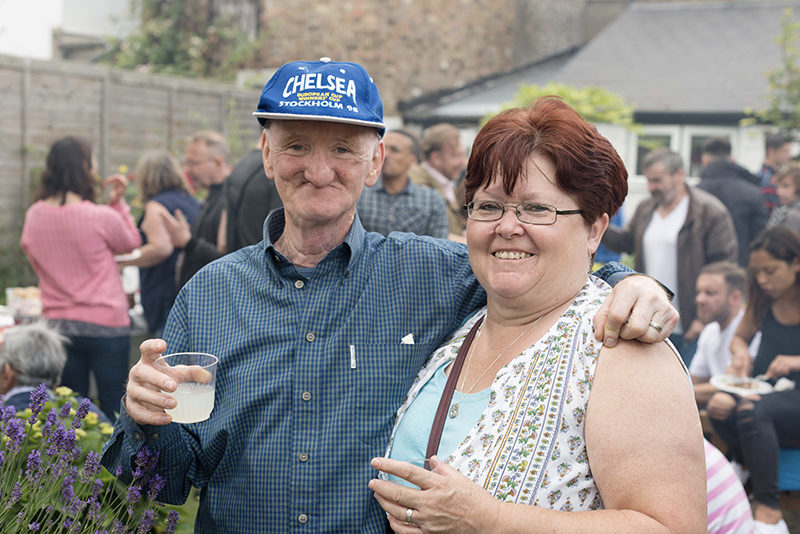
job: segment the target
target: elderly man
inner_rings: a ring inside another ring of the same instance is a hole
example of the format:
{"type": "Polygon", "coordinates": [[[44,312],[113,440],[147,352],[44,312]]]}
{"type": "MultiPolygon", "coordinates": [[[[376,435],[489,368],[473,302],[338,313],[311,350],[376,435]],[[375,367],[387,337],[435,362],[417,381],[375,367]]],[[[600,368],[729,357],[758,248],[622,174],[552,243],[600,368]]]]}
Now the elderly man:
{"type": "MultiPolygon", "coordinates": [[[[54,398],[52,390],[59,385],[67,358],[64,345],[68,340],[43,322],[17,326],[4,331],[3,342],[0,345],[0,392],[3,396],[2,405],[12,406],[19,412],[28,407],[31,391],[44,382],[50,401],[54,398]]],[[[94,404],[90,404],[90,411],[96,414],[101,422],[111,423],[108,417],[94,404]]]]}
{"type": "MultiPolygon", "coordinates": [[[[397,233],[387,237],[364,231],[355,210],[363,187],[375,185],[384,159],[382,103],[375,84],[360,64],[324,60],[288,63],[279,69],[265,85],[256,114],[263,127],[261,141],[266,175],[274,180],[284,205],[266,218],[263,242],[246,247],[203,268],[181,291],[167,323],[164,339],[143,342],[140,360],[131,371],[120,418],[104,452],[103,463],[113,471],[122,466],[124,477],[130,477],[132,458],[144,444],[161,452],[157,469],[168,481],[160,496],[167,502],[183,502],[192,485],[202,488],[196,532],[384,532],[387,519],[366,485],[376,474],[369,460],[384,453],[396,411],[420,366],[430,354],[486,297],[470,270],[465,246],[453,242],[397,233]],[[173,423],[164,410],[175,406],[174,385],[153,363],[168,347],[170,352],[193,350],[218,355],[215,408],[207,421],[184,425],[173,423]]],[[[649,278],[634,275],[621,283],[595,329],[612,341],[627,318],[627,337],[642,335],[646,341],[660,340],[677,319],[663,292],[649,278]],[[637,288],[646,288],[647,298],[636,299],[637,288]]]]}

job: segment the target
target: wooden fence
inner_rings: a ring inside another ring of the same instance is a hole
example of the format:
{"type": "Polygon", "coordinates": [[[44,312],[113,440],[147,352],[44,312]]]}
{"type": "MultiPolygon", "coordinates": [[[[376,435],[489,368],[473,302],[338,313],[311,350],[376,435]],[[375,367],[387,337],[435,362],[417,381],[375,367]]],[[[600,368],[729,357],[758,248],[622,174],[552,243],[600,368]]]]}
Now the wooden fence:
{"type": "Polygon", "coordinates": [[[30,204],[44,166],[46,155],[52,142],[66,135],[80,136],[91,143],[102,176],[111,174],[124,165],[133,170],[140,154],[146,149],[165,148],[179,156],[182,152],[184,139],[193,132],[202,129],[213,129],[221,132],[230,142],[233,162],[258,140],[259,127],[252,115],[258,100],[258,92],[203,80],[154,75],[78,63],[31,60],[0,56],[0,290],[6,286],[35,283],[34,278],[18,246],[25,211],[30,204]]]}

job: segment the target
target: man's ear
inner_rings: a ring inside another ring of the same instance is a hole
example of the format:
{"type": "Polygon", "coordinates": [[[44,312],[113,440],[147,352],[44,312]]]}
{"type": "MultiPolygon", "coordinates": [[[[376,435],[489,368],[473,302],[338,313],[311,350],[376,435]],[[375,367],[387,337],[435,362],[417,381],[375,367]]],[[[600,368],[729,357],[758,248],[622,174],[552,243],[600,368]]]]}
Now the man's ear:
{"type": "Polygon", "coordinates": [[[374,148],[372,158],[370,171],[365,181],[365,186],[372,187],[377,183],[378,177],[380,174],[385,157],[385,144],[381,138],[374,148]]]}
{"type": "Polygon", "coordinates": [[[0,368],[0,392],[4,393],[10,390],[15,385],[16,381],[16,371],[11,367],[9,363],[4,363],[0,368]]]}
{"type": "Polygon", "coordinates": [[[268,179],[273,180],[274,173],[269,160],[270,149],[269,146],[267,131],[266,129],[262,129],[260,142],[260,146],[262,153],[262,161],[265,172],[268,179]]]}

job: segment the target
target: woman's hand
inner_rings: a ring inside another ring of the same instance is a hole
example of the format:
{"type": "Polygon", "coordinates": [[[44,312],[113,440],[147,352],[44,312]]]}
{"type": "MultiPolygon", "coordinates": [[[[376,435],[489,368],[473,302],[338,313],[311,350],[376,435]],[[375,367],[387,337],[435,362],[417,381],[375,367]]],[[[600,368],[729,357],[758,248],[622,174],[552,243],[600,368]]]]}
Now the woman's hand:
{"type": "Polygon", "coordinates": [[[118,203],[123,196],[129,182],[125,176],[121,174],[115,174],[108,177],[103,181],[103,186],[108,190],[108,205],[118,203]]]}
{"type": "Polygon", "coordinates": [[[778,378],[800,370],[800,356],[796,355],[777,355],[767,369],[766,376],[769,379],[778,378]]]}
{"type": "Polygon", "coordinates": [[[377,479],[370,480],[369,486],[381,506],[386,512],[392,529],[400,534],[426,532],[482,533],[492,531],[498,520],[502,504],[466,477],[434,456],[431,460],[432,472],[409,463],[385,458],[372,459],[372,467],[398,477],[418,486],[419,490],[377,479]],[[408,510],[411,510],[411,522],[406,522],[408,510]]]}

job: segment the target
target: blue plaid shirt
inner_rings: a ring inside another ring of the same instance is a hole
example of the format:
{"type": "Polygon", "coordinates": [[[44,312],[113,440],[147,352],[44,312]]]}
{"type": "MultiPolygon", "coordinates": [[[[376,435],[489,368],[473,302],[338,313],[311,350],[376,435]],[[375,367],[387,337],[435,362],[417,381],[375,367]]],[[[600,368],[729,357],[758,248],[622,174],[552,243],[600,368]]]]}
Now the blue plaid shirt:
{"type": "Polygon", "coordinates": [[[397,410],[423,362],[472,311],[483,304],[486,297],[471,272],[464,245],[408,234],[394,234],[388,238],[364,231],[357,216],[344,243],[335,249],[305,277],[272,246],[284,227],[283,209],[271,213],[265,225],[265,240],[209,264],[183,288],[168,319],[165,334],[169,352],[192,350],[219,355],[214,412],[204,423],[139,427],[123,410],[104,449],[103,464],[112,472],[121,465],[124,480],[130,480],[132,458],[144,444],[161,453],[157,470],[168,482],[159,499],[170,503],[184,503],[192,484],[202,490],[195,532],[246,533],[299,532],[384,532],[387,520],[366,484],[378,474],[368,465],[371,458],[384,454],[397,410]]]}
{"type": "Polygon", "coordinates": [[[365,229],[387,235],[393,231],[406,232],[442,238],[448,238],[447,206],[442,196],[432,188],[416,184],[410,181],[404,189],[396,194],[388,194],[381,179],[375,186],[364,189],[357,205],[358,214],[365,229]]]}

